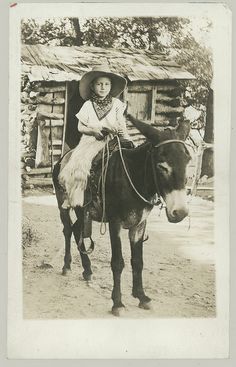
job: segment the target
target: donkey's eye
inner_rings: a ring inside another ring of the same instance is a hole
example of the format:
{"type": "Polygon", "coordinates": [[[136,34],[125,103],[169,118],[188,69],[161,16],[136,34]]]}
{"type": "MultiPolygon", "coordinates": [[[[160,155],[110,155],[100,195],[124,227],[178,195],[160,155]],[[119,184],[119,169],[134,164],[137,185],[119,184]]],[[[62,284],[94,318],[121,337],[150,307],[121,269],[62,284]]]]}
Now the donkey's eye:
{"type": "Polygon", "coordinates": [[[164,173],[168,175],[170,175],[172,171],[172,169],[167,162],[160,162],[162,163],[157,163],[157,168],[158,168],[164,173]]]}

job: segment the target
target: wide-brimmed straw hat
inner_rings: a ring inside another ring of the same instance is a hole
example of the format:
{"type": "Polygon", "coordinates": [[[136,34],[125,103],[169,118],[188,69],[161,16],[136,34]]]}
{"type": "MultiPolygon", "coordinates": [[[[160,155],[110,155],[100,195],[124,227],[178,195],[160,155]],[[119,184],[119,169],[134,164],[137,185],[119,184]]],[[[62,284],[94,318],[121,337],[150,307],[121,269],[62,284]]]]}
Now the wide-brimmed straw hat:
{"type": "Polygon", "coordinates": [[[79,89],[81,97],[85,100],[89,99],[91,95],[91,84],[96,78],[104,76],[109,77],[111,80],[111,88],[110,92],[111,96],[116,97],[120,95],[123,91],[125,88],[127,83],[125,78],[121,76],[118,74],[111,72],[111,71],[108,65],[104,64],[99,66],[95,66],[92,70],[84,74],[81,79],[79,85],[79,89]]]}

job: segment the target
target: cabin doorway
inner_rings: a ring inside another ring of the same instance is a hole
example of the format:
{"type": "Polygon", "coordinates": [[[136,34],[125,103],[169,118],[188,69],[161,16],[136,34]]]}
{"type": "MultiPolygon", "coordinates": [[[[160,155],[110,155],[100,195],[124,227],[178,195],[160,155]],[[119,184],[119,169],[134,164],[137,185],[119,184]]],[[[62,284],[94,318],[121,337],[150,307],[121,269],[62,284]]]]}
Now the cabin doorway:
{"type": "Polygon", "coordinates": [[[62,153],[66,153],[69,150],[75,148],[79,142],[81,135],[78,130],[78,120],[76,117],[76,115],[81,108],[84,102],[79,93],[79,82],[77,81],[70,81],[72,82],[67,82],[67,112],[65,137],[65,141],[64,152],[62,153]]]}

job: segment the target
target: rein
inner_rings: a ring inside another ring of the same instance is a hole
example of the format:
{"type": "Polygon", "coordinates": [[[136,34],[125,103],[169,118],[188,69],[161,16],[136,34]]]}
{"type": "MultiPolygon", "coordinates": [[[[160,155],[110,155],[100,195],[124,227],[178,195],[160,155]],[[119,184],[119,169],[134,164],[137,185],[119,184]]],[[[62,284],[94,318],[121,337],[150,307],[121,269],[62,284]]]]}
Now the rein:
{"type": "MultiPolygon", "coordinates": [[[[155,203],[148,200],[141,195],[136,188],[133,183],[130,176],[126,166],[124,160],[122,152],[122,150],[119,137],[117,136],[118,145],[119,149],[120,156],[123,166],[124,170],[129,181],[131,185],[131,186],[138,196],[145,202],[153,206],[155,203]]],[[[159,205],[160,196],[158,192],[157,195],[158,193],[158,201],[157,199],[158,204],[155,205],[159,205]]]]}
{"type": "Polygon", "coordinates": [[[110,159],[109,153],[109,149],[108,142],[106,142],[106,144],[104,148],[103,147],[102,162],[102,169],[101,178],[102,196],[102,216],[100,228],[100,234],[103,235],[106,233],[106,212],[105,214],[106,199],[105,188],[107,171],[109,162],[109,157],[110,159]],[[105,163],[105,161],[105,148],[107,151],[107,158],[105,163]]]}

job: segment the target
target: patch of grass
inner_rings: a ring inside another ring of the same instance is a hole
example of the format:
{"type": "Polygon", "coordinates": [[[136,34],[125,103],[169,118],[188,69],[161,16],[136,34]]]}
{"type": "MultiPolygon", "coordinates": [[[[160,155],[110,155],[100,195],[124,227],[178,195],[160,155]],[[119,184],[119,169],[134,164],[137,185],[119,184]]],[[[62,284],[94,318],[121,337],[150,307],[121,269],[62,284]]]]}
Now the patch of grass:
{"type": "Polygon", "coordinates": [[[30,219],[24,216],[22,220],[22,246],[24,250],[27,247],[31,246],[38,241],[40,237],[37,231],[36,230],[32,228],[32,225],[30,219]]]}

